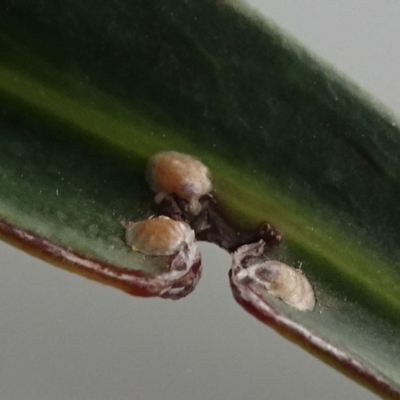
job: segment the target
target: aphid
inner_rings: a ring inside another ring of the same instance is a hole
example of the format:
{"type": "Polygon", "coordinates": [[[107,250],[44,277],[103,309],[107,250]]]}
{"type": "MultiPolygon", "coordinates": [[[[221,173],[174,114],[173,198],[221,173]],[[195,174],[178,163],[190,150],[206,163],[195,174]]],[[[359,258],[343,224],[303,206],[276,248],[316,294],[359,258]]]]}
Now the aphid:
{"type": "Polygon", "coordinates": [[[194,243],[194,231],[184,222],[173,220],[165,216],[161,216],[155,218],[134,222],[128,222],[124,223],[126,230],[125,237],[127,245],[132,246],[133,249],[148,255],[157,256],[163,256],[172,255],[178,253],[185,244],[189,246],[194,243]]]}
{"type": "Polygon", "coordinates": [[[291,306],[302,311],[309,310],[313,310],[315,303],[314,293],[311,284],[302,272],[281,262],[272,260],[263,260],[261,257],[265,244],[261,241],[257,243],[243,246],[234,253],[233,266],[233,271],[235,284],[245,286],[262,298],[268,294],[279,298],[291,306]]]}
{"type": "Polygon", "coordinates": [[[149,162],[147,172],[147,180],[152,190],[157,193],[155,197],[156,203],[160,203],[165,196],[174,193],[181,198],[189,202],[189,206],[192,213],[197,214],[201,209],[199,198],[212,190],[212,185],[208,168],[198,160],[191,156],[173,151],[159,153],[152,157],[149,162]]]}

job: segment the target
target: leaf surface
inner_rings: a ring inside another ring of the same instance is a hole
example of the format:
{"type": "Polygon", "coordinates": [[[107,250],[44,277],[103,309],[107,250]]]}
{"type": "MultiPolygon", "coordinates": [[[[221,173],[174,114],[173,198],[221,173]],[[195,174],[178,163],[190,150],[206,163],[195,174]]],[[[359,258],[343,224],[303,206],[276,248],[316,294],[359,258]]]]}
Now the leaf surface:
{"type": "MultiPolygon", "coordinates": [[[[38,253],[41,257],[55,259],[36,243],[28,245],[28,233],[84,259],[101,263],[95,278],[110,283],[111,277],[103,274],[117,266],[132,276],[155,276],[163,270],[154,261],[132,252],[124,245],[122,220],[146,218],[153,213],[152,195],[144,179],[145,160],[159,150],[177,150],[197,156],[211,169],[216,196],[227,218],[237,227],[250,228],[265,220],[283,232],[283,243],[271,256],[291,265],[300,266],[314,287],[318,305],[314,312],[301,313],[272,298],[261,309],[234,289],[235,298],[256,316],[385,396],[400,397],[400,340],[398,336],[400,317],[399,212],[400,135],[395,119],[362,92],[277,29],[241,7],[224,2],[203,1],[186,3],[171,1],[104,2],[68,0],[57,6],[51,2],[3,2],[6,10],[0,17],[0,100],[2,105],[0,157],[2,234],[6,239],[38,253]]],[[[80,266],[68,267],[94,277],[80,266]]],[[[58,253],[58,263],[64,263],[66,258],[58,253]]],[[[143,296],[141,290],[124,289],[143,296]]]]}

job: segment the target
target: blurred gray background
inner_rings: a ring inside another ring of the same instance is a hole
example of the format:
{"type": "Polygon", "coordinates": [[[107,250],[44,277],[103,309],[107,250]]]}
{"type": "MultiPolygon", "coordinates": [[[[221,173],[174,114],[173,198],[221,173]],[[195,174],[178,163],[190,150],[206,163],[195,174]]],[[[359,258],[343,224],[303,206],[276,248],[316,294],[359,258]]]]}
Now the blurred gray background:
{"type": "MultiPolygon", "coordinates": [[[[202,279],[194,293],[180,301],[135,298],[114,289],[92,282],[39,261],[0,242],[0,400],[50,399],[97,400],[107,399],[170,400],[319,399],[376,399],[374,395],[311,356],[250,316],[235,303],[230,292],[227,275],[231,257],[209,244],[202,244],[204,270],[202,279]]],[[[397,75],[400,70],[400,3],[396,0],[295,0],[251,0],[253,4],[299,40],[373,94],[400,115],[400,80],[397,75]]]]}

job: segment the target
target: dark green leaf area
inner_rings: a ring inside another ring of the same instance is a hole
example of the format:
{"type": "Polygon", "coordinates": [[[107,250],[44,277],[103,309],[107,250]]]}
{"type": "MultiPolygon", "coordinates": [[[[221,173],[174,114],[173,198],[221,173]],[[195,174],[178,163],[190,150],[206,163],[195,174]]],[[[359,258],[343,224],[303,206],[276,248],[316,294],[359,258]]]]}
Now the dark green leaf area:
{"type": "Polygon", "coordinates": [[[0,184],[1,188],[0,203],[1,213],[18,226],[31,230],[57,243],[98,258],[130,265],[129,250],[123,241],[124,231],[120,221],[128,219],[138,219],[150,216],[152,195],[143,176],[143,167],[138,169],[137,164],[131,162],[126,155],[109,151],[103,147],[68,138],[54,124],[52,128],[42,124],[35,124],[31,119],[28,124],[22,117],[3,109],[0,125],[0,184]]]}
{"type": "MultiPolygon", "coordinates": [[[[242,182],[260,183],[259,197],[276,193],[292,200],[300,210],[305,210],[310,214],[304,218],[312,228],[322,221],[345,236],[356,249],[372,249],[377,259],[382,256],[386,272],[377,271],[376,278],[390,270],[398,277],[400,271],[399,260],[400,216],[398,212],[400,134],[389,116],[374,109],[357,88],[343,81],[329,70],[322,69],[309,54],[262,23],[248,19],[228,6],[212,2],[150,1],[126,2],[119,1],[78,3],[68,0],[59,4],[48,2],[10,2],[2,16],[4,37],[9,37],[34,51],[34,62],[29,63],[16,46],[2,46],[9,63],[51,87],[60,87],[55,75],[47,75],[48,69],[41,69],[39,59],[72,77],[80,77],[86,87],[96,89],[123,102],[126,110],[133,110],[164,127],[171,127],[199,152],[214,154],[214,165],[210,164],[217,188],[221,177],[226,178],[230,171],[243,172],[241,182],[232,183],[238,191],[242,182]],[[218,157],[229,165],[219,176],[218,157]]],[[[77,186],[87,193],[112,197],[110,186],[102,192],[104,183],[99,180],[77,186]]],[[[288,240],[294,235],[303,236],[305,228],[288,221],[283,233],[288,240]]],[[[114,197],[119,198],[133,189],[128,178],[125,185],[119,184],[114,197]]],[[[91,96],[66,84],[71,97],[91,96]]],[[[129,210],[121,206],[111,226],[129,210]]],[[[137,134],[140,148],[146,134],[132,132],[132,138],[137,134]]],[[[98,162],[99,155],[93,152],[87,163],[98,162]]],[[[128,168],[111,181],[116,182],[128,174],[128,168]]],[[[111,142],[120,133],[109,131],[108,138],[111,142]]],[[[327,262],[327,280],[331,279],[332,270],[327,262]]],[[[87,221],[78,220],[79,226],[90,226],[87,221]]],[[[155,140],[164,133],[154,130],[155,140]]],[[[56,188],[54,182],[50,187],[54,197],[56,188]]],[[[110,212],[102,208],[103,218],[110,212]]],[[[106,197],[102,205],[112,201],[106,197]]],[[[138,182],[145,182],[139,173],[138,182]]],[[[87,126],[97,126],[89,120],[87,126]]],[[[342,241],[336,251],[341,252],[342,241]]],[[[47,110],[41,110],[42,119],[47,110]]]]}
{"type": "Polygon", "coordinates": [[[371,245],[397,255],[400,220],[396,200],[400,194],[398,179],[400,171],[398,153],[400,142],[398,129],[384,112],[376,112],[368,101],[359,101],[363,94],[356,88],[316,64],[310,55],[260,22],[255,23],[226,5],[213,2],[142,1],[136,2],[86,2],[80,5],[71,0],[62,3],[32,2],[11,2],[3,16],[8,32],[13,32],[13,26],[24,27],[15,35],[47,61],[120,99],[125,99],[126,105],[140,109],[165,126],[169,124],[179,131],[183,129],[188,140],[204,148],[211,148],[227,160],[242,159],[241,167],[273,182],[281,191],[313,208],[323,209],[333,216],[339,214],[342,227],[369,237],[371,245]]]}

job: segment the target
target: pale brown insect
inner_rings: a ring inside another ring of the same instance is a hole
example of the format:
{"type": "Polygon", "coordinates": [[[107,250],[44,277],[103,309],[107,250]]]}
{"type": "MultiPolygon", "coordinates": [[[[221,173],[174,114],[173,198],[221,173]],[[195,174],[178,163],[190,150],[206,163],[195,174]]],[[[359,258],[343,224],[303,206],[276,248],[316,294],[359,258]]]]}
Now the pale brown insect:
{"type": "Polygon", "coordinates": [[[151,188],[156,194],[155,199],[156,203],[160,203],[165,196],[174,193],[181,198],[189,202],[193,214],[197,214],[200,210],[199,198],[212,190],[212,185],[208,168],[198,160],[192,156],[172,151],[167,152],[161,152],[152,157],[149,162],[147,172],[147,179],[151,188]]]}
{"type": "Polygon", "coordinates": [[[172,255],[178,253],[185,244],[189,246],[193,244],[195,239],[194,232],[186,223],[173,220],[165,216],[150,218],[145,220],[134,222],[128,222],[124,223],[126,230],[125,237],[127,245],[131,246],[134,250],[139,251],[145,254],[155,256],[163,256],[172,255]]]}
{"type": "Polygon", "coordinates": [[[234,253],[233,264],[233,270],[235,283],[239,285],[243,285],[259,295],[261,298],[265,298],[268,294],[276,297],[293,307],[302,311],[313,310],[315,305],[315,299],[312,287],[306,276],[299,270],[285,264],[279,261],[271,260],[264,260],[260,257],[263,252],[265,244],[261,240],[260,242],[243,246],[234,253]]]}
{"type": "Polygon", "coordinates": [[[286,303],[300,310],[312,310],[315,305],[315,300],[313,290],[308,280],[302,272],[279,261],[270,260],[253,266],[248,269],[248,274],[254,278],[259,289],[265,288],[268,293],[283,300],[286,303]]]}

